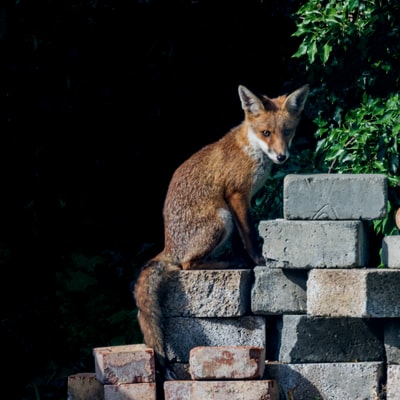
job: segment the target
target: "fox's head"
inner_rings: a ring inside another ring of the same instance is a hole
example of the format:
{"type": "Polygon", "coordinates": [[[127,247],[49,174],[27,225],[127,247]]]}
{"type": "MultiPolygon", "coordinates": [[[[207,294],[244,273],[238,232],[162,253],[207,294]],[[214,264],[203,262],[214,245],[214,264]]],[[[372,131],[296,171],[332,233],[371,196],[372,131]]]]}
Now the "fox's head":
{"type": "Polygon", "coordinates": [[[248,138],[251,145],[262,150],[275,164],[282,164],[290,157],[289,149],[309,92],[309,85],[304,85],[290,94],[271,99],[266,96],[258,97],[245,87],[240,85],[238,89],[242,107],[245,112],[245,120],[244,122],[247,126],[248,138]]]}

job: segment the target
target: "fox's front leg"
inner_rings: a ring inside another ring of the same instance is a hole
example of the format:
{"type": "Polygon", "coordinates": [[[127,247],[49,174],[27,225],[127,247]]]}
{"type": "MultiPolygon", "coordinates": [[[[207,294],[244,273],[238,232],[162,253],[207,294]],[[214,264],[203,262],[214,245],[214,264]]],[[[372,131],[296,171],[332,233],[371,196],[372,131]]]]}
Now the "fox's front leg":
{"type": "Polygon", "coordinates": [[[237,224],[241,236],[247,251],[250,257],[256,265],[265,265],[265,261],[261,253],[258,242],[259,236],[257,232],[251,216],[248,197],[238,192],[231,195],[229,203],[237,224]]]}

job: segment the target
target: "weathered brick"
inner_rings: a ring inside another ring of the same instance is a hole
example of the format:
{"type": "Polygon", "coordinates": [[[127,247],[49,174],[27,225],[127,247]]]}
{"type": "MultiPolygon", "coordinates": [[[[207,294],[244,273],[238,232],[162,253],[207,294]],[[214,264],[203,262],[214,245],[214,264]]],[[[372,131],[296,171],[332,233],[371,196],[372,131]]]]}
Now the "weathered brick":
{"type": "Polygon", "coordinates": [[[254,400],[279,400],[279,390],[278,383],[273,380],[240,380],[238,381],[166,381],[164,384],[165,400],[254,400]]]}
{"type": "Polygon", "coordinates": [[[392,236],[387,236],[383,238],[382,243],[382,262],[385,267],[392,268],[400,268],[400,235],[394,235],[392,236]]]}
{"type": "Polygon", "coordinates": [[[306,313],[306,303],[307,299],[306,290],[306,286],[308,270],[299,270],[262,267],[254,267],[255,280],[251,292],[251,310],[254,315],[274,315],[286,313],[293,313],[297,314],[306,313]]]}
{"type": "Polygon", "coordinates": [[[256,379],[262,377],[265,365],[265,353],[264,348],[252,346],[208,346],[204,347],[196,347],[190,350],[190,370],[191,378],[195,380],[219,380],[228,379],[232,380],[243,379],[256,379]]]}
{"type": "Polygon", "coordinates": [[[112,385],[126,383],[149,383],[155,381],[155,369],[154,350],[142,344],[102,347],[94,348],[93,353],[95,360],[96,378],[104,384],[108,384],[112,385]]]}
{"type": "Polygon", "coordinates": [[[265,348],[266,333],[265,328],[266,323],[264,317],[258,316],[245,316],[234,318],[194,318],[178,317],[166,318],[164,328],[167,357],[170,361],[181,363],[185,363],[189,362],[189,355],[192,348],[199,346],[214,346],[231,345],[236,346],[247,345],[265,348]]]}
{"type": "Polygon", "coordinates": [[[67,388],[68,392],[67,399],[70,400],[104,400],[104,395],[103,386],[96,378],[96,374],[87,372],[88,373],[79,373],[68,376],[67,388]]]}
{"type": "Polygon", "coordinates": [[[284,180],[283,212],[286,219],[331,220],[371,220],[385,218],[387,211],[387,176],[379,174],[288,174],[284,180]]]}
{"type": "Polygon", "coordinates": [[[383,397],[378,396],[382,392],[381,383],[384,373],[384,363],[378,362],[355,362],[353,363],[318,363],[296,364],[267,363],[264,375],[265,379],[273,379],[277,381],[281,390],[281,399],[308,400],[318,399],[329,400],[375,400],[383,397]]]}
{"type": "Polygon", "coordinates": [[[169,317],[187,316],[202,317],[233,317],[242,316],[249,312],[250,306],[250,292],[253,273],[250,269],[243,269],[233,270],[201,270],[179,271],[168,283],[168,289],[162,306],[163,310],[164,316],[169,317]]]}
{"type": "Polygon", "coordinates": [[[105,385],[104,386],[104,400],[156,400],[156,383],[135,383],[133,384],[105,385]]]}
{"type": "Polygon", "coordinates": [[[366,222],[360,221],[290,221],[282,219],[260,221],[259,226],[260,235],[263,239],[263,254],[266,259],[277,260],[267,264],[269,267],[292,268],[353,268],[367,266],[369,260],[368,237],[366,222]]]}
{"type": "Polygon", "coordinates": [[[338,270],[330,269],[328,270],[316,269],[310,271],[307,286],[307,314],[314,316],[342,317],[377,318],[393,318],[400,317],[400,270],[394,269],[374,269],[371,268],[367,269],[338,270]]]}

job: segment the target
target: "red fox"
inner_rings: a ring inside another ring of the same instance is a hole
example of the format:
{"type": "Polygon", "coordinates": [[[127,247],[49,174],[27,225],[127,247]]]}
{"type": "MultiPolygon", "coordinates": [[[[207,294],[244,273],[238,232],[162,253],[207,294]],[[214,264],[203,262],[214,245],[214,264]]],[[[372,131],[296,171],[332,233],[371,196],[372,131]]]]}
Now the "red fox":
{"type": "Polygon", "coordinates": [[[170,182],[165,201],[163,212],[165,241],[163,250],[142,268],[134,287],[134,297],[139,310],[138,319],[145,343],[155,351],[158,368],[165,373],[167,365],[162,330],[162,298],[169,279],[173,279],[175,271],[197,269],[214,269],[229,268],[233,264],[217,258],[236,225],[248,255],[255,265],[264,265],[265,263],[258,245],[259,238],[250,213],[250,199],[263,185],[269,174],[273,163],[283,164],[289,158],[289,149],[309,92],[309,85],[304,85],[290,94],[271,99],[266,96],[258,97],[241,84],[238,88],[241,104],[245,117],[241,124],[235,127],[217,141],[202,148],[177,168],[170,182]]]}

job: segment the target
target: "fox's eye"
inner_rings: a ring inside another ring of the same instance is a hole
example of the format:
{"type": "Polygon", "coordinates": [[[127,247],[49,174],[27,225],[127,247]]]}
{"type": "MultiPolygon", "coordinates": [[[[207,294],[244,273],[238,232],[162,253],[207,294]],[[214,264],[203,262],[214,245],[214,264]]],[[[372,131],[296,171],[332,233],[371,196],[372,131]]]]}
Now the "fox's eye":
{"type": "Polygon", "coordinates": [[[290,129],[284,129],[283,131],[283,135],[286,136],[290,136],[292,134],[292,130],[290,129]]]}
{"type": "Polygon", "coordinates": [[[272,133],[268,130],[263,130],[262,133],[264,137],[269,137],[271,134],[272,133]]]}

